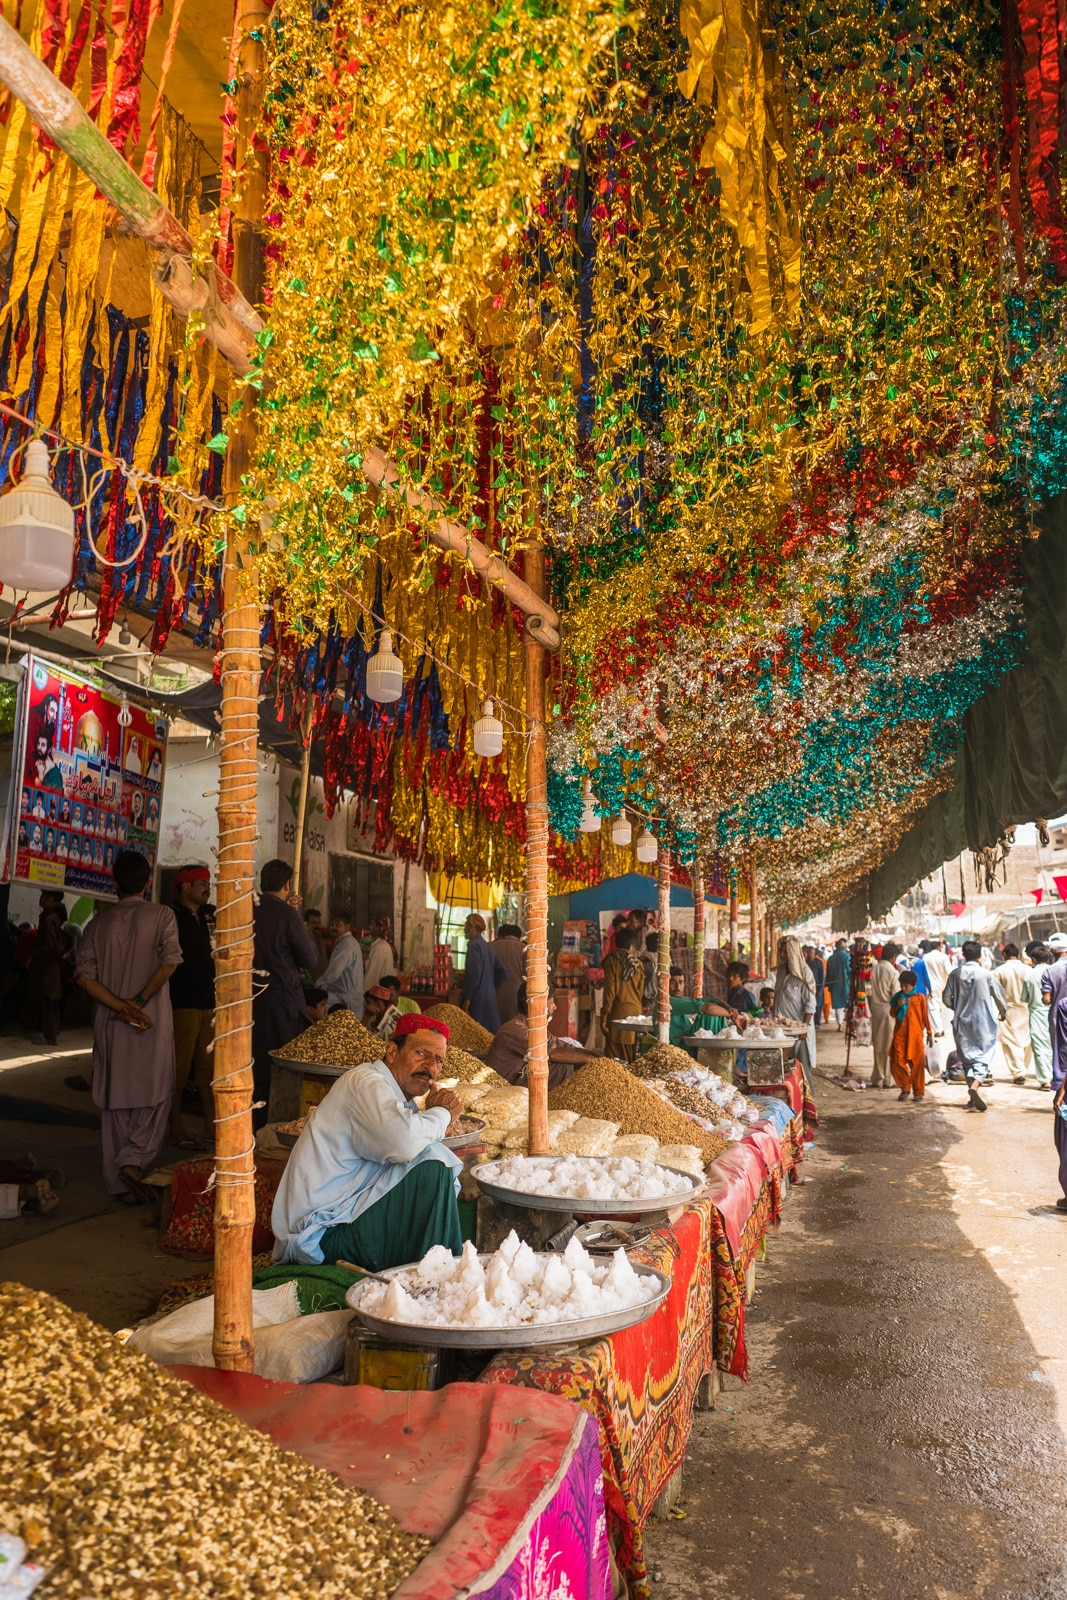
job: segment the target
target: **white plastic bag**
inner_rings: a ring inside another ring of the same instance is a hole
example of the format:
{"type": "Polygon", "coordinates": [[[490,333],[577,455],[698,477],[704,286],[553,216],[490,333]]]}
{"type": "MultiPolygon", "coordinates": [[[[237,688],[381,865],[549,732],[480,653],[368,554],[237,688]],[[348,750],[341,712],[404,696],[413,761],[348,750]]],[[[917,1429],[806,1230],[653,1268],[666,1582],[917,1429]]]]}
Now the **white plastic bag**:
{"type": "MultiPolygon", "coordinates": [[[[208,1296],[182,1306],[155,1322],[135,1330],[128,1342],[163,1365],[184,1364],[206,1366],[213,1365],[212,1340],[214,1314],[214,1296],[208,1296]]],[[[270,1289],[252,1291],[253,1328],[258,1334],[261,1329],[297,1318],[300,1314],[296,1282],[291,1281],[270,1289]]]]}

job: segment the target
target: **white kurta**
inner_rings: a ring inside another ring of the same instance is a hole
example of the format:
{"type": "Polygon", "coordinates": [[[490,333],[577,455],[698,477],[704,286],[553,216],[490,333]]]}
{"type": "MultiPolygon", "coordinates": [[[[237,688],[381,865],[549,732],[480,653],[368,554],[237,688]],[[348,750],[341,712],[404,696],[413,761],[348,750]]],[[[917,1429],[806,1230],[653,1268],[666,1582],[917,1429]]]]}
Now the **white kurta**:
{"type": "Polygon", "coordinates": [[[1033,1056],[1031,1048],[1028,991],[1029,968],[1017,957],[1003,962],[996,970],[995,975],[1002,987],[1007,1003],[1007,1015],[1000,1024],[998,1037],[1010,1076],[1014,1079],[1022,1078],[1033,1069],[1033,1056]]]}
{"type": "Polygon", "coordinates": [[[874,964],[868,990],[868,1001],[871,1019],[872,1046],[874,1055],[872,1083],[892,1082],[889,1062],[894,1026],[889,1003],[899,987],[899,972],[893,962],[881,959],[874,964]]]}

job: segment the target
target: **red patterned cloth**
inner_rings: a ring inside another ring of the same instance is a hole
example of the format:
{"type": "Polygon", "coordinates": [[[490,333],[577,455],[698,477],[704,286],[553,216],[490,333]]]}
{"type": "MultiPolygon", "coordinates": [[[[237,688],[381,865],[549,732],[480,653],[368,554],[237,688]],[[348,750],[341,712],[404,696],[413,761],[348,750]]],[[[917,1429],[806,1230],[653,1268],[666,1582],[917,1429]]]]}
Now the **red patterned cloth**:
{"type": "Polygon", "coordinates": [[[546,1390],[577,1402],[599,1420],[606,1507],[618,1561],[636,1595],[648,1594],[641,1533],[655,1500],[683,1461],[698,1383],[712,1365],[720,1264],[716,1241],[726,1248],[714,1207],[706,1200],[687,1208],[673,1226],[655,1231],[649,1246],[632,1257],[672,1275],[672,1289],[660,1309],[644,1323],[567,1354],[500,1353],[485,1371],[481,1382],[513,1384],[546,1390]]]}
{"type": "MultiPolygon", "coordinates": [[[[214,1251],[214,1189],[207,1187],[214,1164],[214,1157],[206,1156],[179,1163],[174,1167],[171,1185],[171,1212],[159,1246],[164,1252],[195,1259],[210,1258],[214,1251]]],[[[255,1179],[255,1225],[252,1244],[253,1253],[272,1251],[274,1242],[271,1221],[271,1213],[275,1194],[285,1168],[285,1161],[257,1156],[255,1179]]]]}

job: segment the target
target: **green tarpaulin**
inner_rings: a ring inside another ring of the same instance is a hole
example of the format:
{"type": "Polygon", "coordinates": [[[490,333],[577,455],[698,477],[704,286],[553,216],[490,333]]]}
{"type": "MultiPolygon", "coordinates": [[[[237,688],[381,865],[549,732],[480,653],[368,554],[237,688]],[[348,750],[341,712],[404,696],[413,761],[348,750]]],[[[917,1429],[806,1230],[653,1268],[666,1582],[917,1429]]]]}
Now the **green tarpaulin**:
{"type": "Polygon", "coordinates": [[[1024,661],[966,712],[953,787],[937,796],[891,854],[851,896],[834,907],[833,929],[842,932],[857,930],[882,917],[916,882],[965,849],[982,849],[995,842],[1005,827],[1067,812],[1067,494],[1050,502],[1036,517],[1041,534],[1024,548],[1021,561],[1027,641],[1024,661]]]}

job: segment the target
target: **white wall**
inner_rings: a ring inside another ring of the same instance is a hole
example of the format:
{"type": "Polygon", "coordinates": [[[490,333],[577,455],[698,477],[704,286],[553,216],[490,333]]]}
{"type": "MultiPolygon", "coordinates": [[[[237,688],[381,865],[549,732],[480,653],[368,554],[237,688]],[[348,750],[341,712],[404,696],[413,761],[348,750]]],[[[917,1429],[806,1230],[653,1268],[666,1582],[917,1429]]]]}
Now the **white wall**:
{"type": "MultiPolygon", "coordinates": [[[[217,739],[207,734],[188,737],[172,735],[168,743],[158,856],[159,865],[171,867],[198,860],[215,870],[218,834],[216,813],[219,770],[217,739]]],[[[256,882],[263,863],[273,855],[278,823],[278,782],[275,759],[267,753],[261,754],[257,788],[257,833],[255,867],[256,882]]]]}

